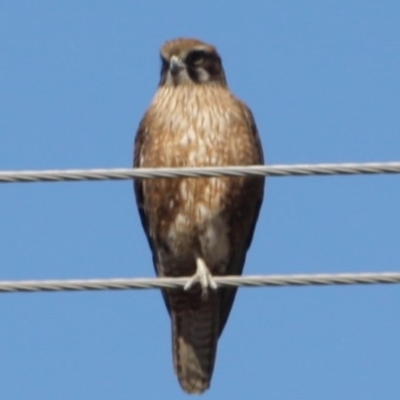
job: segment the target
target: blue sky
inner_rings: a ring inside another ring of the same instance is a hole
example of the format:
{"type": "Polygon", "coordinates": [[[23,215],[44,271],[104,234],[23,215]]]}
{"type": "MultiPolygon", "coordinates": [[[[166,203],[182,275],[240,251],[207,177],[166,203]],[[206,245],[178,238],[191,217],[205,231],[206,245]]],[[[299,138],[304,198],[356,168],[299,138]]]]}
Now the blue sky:
{"type": "MultiPolygon", "coordinates": [[[[131,166],[133,140],[137,124],[155,92],[159,70],[158,48],[166,39],[190,35],[215,44],[221,53],[231,89],[253,109],[268,163],[400,161],[400,1],[229,1],[205,0],[198,2],[184,0],[158,1],[4,1],[0,1],[0,170],[127,167],[131,166]]],[[[398,286],[241,289],[220,343],[212,386],[203,398],[310,399],[399,399],[400,295],[398,286]]],[[[123,292],[28,294],[0,294],[0,384],[2,400],[185,398],[173,373],[169,321],[159,291],[123,292]]],[[[399,271],[400,186],[398,176],[268,178],[265,200],[245,270],[245,274],[399,271]]],[[[0,279],[100,278],[153,276],[150,253],[136,213],[131,181],[118,182],[50,183],[0,185],[0,279]]]]}

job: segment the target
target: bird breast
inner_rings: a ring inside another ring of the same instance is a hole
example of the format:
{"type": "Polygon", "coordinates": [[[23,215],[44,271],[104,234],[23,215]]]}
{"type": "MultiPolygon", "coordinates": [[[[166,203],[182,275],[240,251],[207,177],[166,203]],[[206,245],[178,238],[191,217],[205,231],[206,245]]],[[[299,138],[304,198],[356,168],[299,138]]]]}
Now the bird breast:
{"type": "Polygon", "coordinates": [[[212,85],[182,85],[161,87],[154,98],[148,114],[148,124],[146,136],[148,144],[157,155],[157,160],[145,159],[142,152],[142,164],[157,163],[163,166],[221,166],[229,163],[240,164],[250,161],[251,157],[248,150],[255,143],[250,143],[246,136],[250,128],[244,124],[243,106],[226,88],[212,85]]]}

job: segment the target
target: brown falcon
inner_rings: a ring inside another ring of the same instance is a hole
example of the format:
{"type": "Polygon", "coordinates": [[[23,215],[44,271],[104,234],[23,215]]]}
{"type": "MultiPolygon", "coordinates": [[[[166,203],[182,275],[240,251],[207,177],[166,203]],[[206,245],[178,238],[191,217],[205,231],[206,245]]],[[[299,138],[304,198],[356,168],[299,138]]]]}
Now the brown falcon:
{"type": "MultiPolygon", "coordinates": [[[[246,253],[250,246],[263,196],[264,179],[259,177],[219,177],[215,178],[192,178],[135,180],[135,192],[141,219],[153,256],[154,267],[158,276],[178,277],[185,276],[191,277],[183,290],[163,290],[163,296],[171,318],[172,326],[174,366],[181,386],[187,393],[201,393],[209,387],[214,365],[218,338],[222,332],[230,312],[236,292],[236,288],[217,288],[213,276],[242,274],[246,253]]],[[[263,164],[263,154],[255,123],[251,112],[247,106],[233,95],[228,88],[220,56],[214,47],[195,39],[175,39],[164,44],[161,49],[161,79],[155,97],[140,123],[135,140],[134,167],[189,167],[263,164]]]]}

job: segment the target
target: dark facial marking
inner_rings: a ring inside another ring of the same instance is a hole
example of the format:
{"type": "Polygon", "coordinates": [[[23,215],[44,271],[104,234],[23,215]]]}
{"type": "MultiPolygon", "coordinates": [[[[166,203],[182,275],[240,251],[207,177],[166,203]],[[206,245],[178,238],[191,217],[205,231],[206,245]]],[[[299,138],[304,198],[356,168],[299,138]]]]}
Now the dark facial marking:
{"type": "Polygon", "coordinates": [[[210,56],[210,54],[202,50],[193,50],[187,56],[185,61],[188,66],[198,66],[202,64],[206,58],[210,56]]]}
{"type": "Polygon", "coordinates": [[[162,56],[161,59],[161,67],[160,78],[160,82],[159,84],[160,86],[164,84],[167,78],[167,74],[169,69],[169,62],[165,59],[162,56]]]}
{"type": "Polygon", "coordinates": [[[187,66],[187,70],[190,77],[194,82],[198,83],[202,83],[200,78],[201,74],[201,69],[207,72],[209,77],[207,82],[220,81],[225,82],[225,79],[221,63],[221,59],[217,54],[213,52],[209,52],[202,50],[192,50],[188,55],[185,60],[187,66]]]}

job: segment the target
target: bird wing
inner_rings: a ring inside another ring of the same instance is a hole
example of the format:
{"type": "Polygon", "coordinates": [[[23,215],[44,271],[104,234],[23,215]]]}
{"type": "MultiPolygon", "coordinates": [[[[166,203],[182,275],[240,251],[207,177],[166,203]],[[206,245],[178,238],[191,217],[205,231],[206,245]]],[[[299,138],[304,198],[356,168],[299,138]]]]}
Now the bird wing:
{"type": "MultiPolygon", "coordinates": [[[[144,229],[148,242],[153,254],[154,254],[154,242],[150,235],[149,230],[149,224],[148,217],[145,211],[144,205],[143,182],[141,179],[134,179],[134,188],[138,210],[143,229],[144,229]]],[[[140,159],[145,137],[146,132],[146,128],[144,123],[145,117],[141,121],[138,128],[135,139],[134,150],[134,168],[140,168],[140,159]]]]}
{"type": "MultiPolygon", "coordinates": [[[[240,241],[243,243],[238,243],[238,240],[233,240],[237,243],[233,250],[230,255],[227,275],[240,275],[242,274],[247,252],[251,244],[255,228],[262,202],[262,195],[254,206],[254,210],[253,219],[251,225],[248,229],[247,235],[240,241]]],[[[228,319],[233,305],[237,290],[237,288],[224,288],[220,289],[221,293],[220,320],[219,335],[221,335],[228,319]]]]}
{"type": "MultiPolygon", "coordinates": [[[[157,265],[157,252],[154,240],[150,233],[150,227],[148,215],[145,208],[144,203],[144,199],[143,180],[139,179],[134,179],[134,190],[139,214],[142,226],[148,241],[151,251],[152,255],[153,265],[156,275],[159,275],[159,271],[157,265]]],[[[142,119],[139,125],[136,135],[134,147],[134,168],[140,168],[140,159],[145,139],[146,132],[146,128],[145,124],[146,114],[142,119]]],[[[162,291],[163,298],[167,309],[170,314],[170,307],[168,299],[166,295],[165,291],[162,291]]]]}
{"type": "MultiPolygon", "coordinates": [[[[234,207],[229,219],[231,251],[228,263],[227,275],[240,275],[242,274],[247,252],[251,244],[263,199],[265,177],[246,177],[238,200],[234,207]]],[[[242,108],[246,119],[248,123],[248,134],[252,136],[256,155],[253,164],[264,164],[264,158],[261,144],[254,118],[249,108],[242,102],[242,108]]],[[[222,288],[221,293],[220,322],[219,331],[219,335],[221,335],[231,311],[236,294],[238,288],[222,288]]]]}

